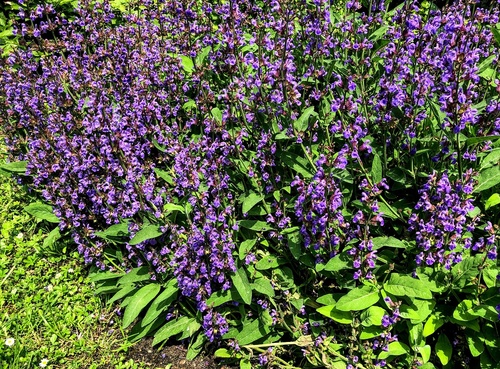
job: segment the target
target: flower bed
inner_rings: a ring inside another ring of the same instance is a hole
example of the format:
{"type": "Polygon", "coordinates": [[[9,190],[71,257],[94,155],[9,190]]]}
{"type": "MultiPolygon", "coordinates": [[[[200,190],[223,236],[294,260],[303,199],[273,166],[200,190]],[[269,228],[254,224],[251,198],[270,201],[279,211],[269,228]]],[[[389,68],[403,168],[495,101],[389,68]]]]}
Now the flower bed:
{"type": "MultiPolygon", "coordinates": [[[[497,283],[498,186],[500,182],[498,48],[500,41],[497,1],[490,10],[462,1],[441,9],[427,3],[407,2],[389,11],[385,2],[333,4],[328,1],[141,1],[124,4],[82,0],[74,20],[64,19],[50,6],[21,11],[17,30],[21,46],[2,62],[0,106],[12,158],[26,162],[26,177],[52,207],[59,224],[54,233],[69,232],[86,261],[105,271],[94,276],[102,291],[123,302],[125,327],[138,318],[134,339],[153,333],[157,344],[174,337],[191,340],[189,356],[194,357],[207,341],[221,345],[216,355],[240,360],[241,367],[266,364],[347,368],[442,366],[472,359],[471,367],[495,365],[498,355],[497,329],[499,297],[497,283]]],[[[34,204],[32,213],[47,216],[47,205],[34,204]]]]}

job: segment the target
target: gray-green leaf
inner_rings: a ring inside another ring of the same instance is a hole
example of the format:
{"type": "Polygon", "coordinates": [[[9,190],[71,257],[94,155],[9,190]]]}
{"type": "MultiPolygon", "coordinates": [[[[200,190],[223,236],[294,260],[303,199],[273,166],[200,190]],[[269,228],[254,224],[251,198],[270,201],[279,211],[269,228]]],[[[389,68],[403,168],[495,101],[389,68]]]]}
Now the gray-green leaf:
{"type": "Polygon", "coordinates": [[[123,320],[122,324],[124,329],[128,327],[138,316],[143,309],[154,299],[160,290],[160,285],[155,283],[151,283],[143,287],[138,291],[134,294],[131,300],[127,306],[124,313],[123,320]]]}

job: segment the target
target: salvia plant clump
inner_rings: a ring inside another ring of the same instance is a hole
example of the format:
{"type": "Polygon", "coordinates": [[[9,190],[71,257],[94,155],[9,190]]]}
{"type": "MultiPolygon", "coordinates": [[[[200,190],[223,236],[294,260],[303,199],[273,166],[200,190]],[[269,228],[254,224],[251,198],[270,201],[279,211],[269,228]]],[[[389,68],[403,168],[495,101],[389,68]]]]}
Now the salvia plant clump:
{"type": "Polygon", "coordinates": [[[191,358],[210,342],[218,357],[239,360],[242,368],[258,366],[353,368],[493,368],[499,365],[498,312],[500,305],[497,258],[500,167],[499,1],[491,1],[488,9],[473,1],[460,0],[441,8],[427,2],[407,1],[395,7],[383,1],[272,0],[136,0],[128,2],[81,0],[74,15],[62,15],[55,6],[19,3],[18,21],[12,30],[20,45],[0,61],[0,120],[11,154],[11,168],[47,202],[31,206],[31,213],[59,223],[52,236],[69,233],[86,261],[103,271],[93,276],[103,292],[113,293],[112,301],[122,300],[125,327],[140,317],[133,330],[134,340],[153,333],[155,345],[171,338],[189,339],[191,358]]]}

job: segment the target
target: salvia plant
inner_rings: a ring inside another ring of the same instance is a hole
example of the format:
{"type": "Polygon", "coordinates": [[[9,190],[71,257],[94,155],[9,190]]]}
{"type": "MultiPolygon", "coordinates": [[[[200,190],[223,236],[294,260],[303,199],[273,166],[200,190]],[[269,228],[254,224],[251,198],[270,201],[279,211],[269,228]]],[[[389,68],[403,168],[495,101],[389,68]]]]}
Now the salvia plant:
{"type": "Polygon", "coordinates": [[[429,2],[407,1],[402,3],[313,0],[140,0],[128,2],[81,0],[73,17],[64,16],[53,5],[32,5],[19,0],[18,20],[12,29],[19,46],[0,61],[0,120],[12,158],[4,168],[39,192],[46,203],[31,204],[28,211],[48,221],[59,222],[50,240],[70,234],[87,263],[97,267],[93,277],[99,292],[110,294],[109,302],[121,301],[126,328],[135,322],[131,339],[154,335],[154,344],[164,344],[168,339],[188,340],[190,359],[206,347],[217,348],[217,357],[239,361],[241,369],[259,366],[351,368],[496,368],[500,363],[497,245],[500,166],[499,2],[480,3],[459,0],[440,8],[429,2]]]}

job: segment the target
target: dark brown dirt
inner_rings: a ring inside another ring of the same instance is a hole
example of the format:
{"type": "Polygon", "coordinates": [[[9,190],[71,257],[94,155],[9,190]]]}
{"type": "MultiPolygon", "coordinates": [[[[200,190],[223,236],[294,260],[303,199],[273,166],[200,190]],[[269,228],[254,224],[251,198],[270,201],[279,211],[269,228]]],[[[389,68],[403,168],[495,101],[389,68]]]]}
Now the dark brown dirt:
{"type": "Polygon", "coordinates": [[[128,359],[132,359],[136,362],[142,362],[151,369],[164,369],[171,363],[171,369],[230,369],[222,365],[218,365],[213,358],[202,354],[193,360],[192,361],[186,360],[187,349],[181,345],[164,346],[161,350],[152,347],[152,338],[144,338],[128,349],[128,359]]]}

